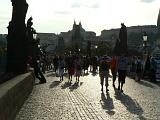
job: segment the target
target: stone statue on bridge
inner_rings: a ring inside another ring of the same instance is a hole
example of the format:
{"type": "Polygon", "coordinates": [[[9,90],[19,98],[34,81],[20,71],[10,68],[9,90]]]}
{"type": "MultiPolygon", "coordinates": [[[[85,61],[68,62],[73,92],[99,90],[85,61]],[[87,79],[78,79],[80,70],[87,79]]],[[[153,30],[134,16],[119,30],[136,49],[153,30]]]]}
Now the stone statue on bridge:
{"type": "Polygon", "coordinates": [[[8,29],[7,42],[7,73],[13,73],[18,74],[26,72],[27,68],[26,62],[27,60],[27,50],[26,29],[25,20],[27,11],[28,9],[28,3],[27,5],[26,0],[11,0],[13,8],[12,14],[12,18],[10,22],[9,23],[8,29]]]}
{"type": "Polygon", "coordinates": [[[123,24],[125,23],[121,23],[121,28],[119,34],[119,41],[120,39],[119,44],[119,50],[120,54],[127,54],[128,49],[127,44],[127,29],[125,25],[123,24]]]}

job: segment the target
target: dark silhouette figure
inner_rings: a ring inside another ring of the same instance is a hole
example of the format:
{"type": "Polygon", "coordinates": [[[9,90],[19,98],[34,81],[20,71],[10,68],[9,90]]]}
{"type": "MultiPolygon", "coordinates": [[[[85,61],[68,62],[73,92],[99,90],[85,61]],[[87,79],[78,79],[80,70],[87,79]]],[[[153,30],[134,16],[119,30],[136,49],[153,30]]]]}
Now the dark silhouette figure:
{"type": "Polygon", "coordinates": [[[120,42],[118,38],[116,41],[116,43],[113,50],[114,55],[119,55],[119,46],[120,42]]]}
{"type": "Polygon", "coordinates": [[[123,88],[122,90],[124,84],[125,84],[125,81],[127,73],[127,66],[128,62],[126,56],[123,55],[119,57],[118,60],[118,90],[121,90],[121,92],[123,92],[123,88]]]}
{"type": "Polygon", "coordinates": [[[30,17],[27,21],[27,29],[26,33],[27,37],[27,55],[30,56],[34,57],[34,53],[35,55],[33,48],[34,48],[34,44],[33,40],[34,42],[33,37],[34,29],[32,28],[33,22],[32,21],[32,17],[30,17]]]}
{"type": "Polygon", "coordinates": [[[27,44],[26,35],[26,30],[25,19],[28,8],[28,3],[27,5],[26,0],[11,0],[13,8],[12,14],[12,18],[10,22],[9,23],[8,29],[7,42],[7,71],[5,72],[10,73],[19,74],[23,73],[27,71],[27,67],[26,63],[27,59],[27,49],[26,45],[27,44]]]}
{"type": "Polygon", "coordinates": [[[32,28],[33,23],[32,21],[32,17],[30,17],[27,22],[27,37],[28,41],[27,46],[28,49],[27,54],[28,55],[32,57],[33,65],[32,65],[34,69],[34,71],[35,77],[39,79],[40,81],[40,83],[46,83],[46,80],[43,74],[40,69],[40,67],[37,61],[39,60],[39,50],[38,45],[40,41],[40,39],[38,39],[34,40],[33,38],[33,34],[37,32],[32,28]]]}
{"type": "Polygon", "coordinates": [[[119,52],[122,53],[127,53],[127,48],[128,50],[127,45],[127,29],[125,25],[123,24],[125,23],[121,23],[121,28],[119,34],[119,40],[120,38],[119,47],[119,52]]]}
{"type": "Polygon", "coordinates": [[[39,79],[41,81],[38,83],[43,84],[41,83],[46,83],[46,80],[43,74],[40,69],[39,64],[38,66],[37,60],[33,60],[33,64],[35,77],[39,79]]]}
{"type": "Polygon", "coordinates": [[[56,73],[57,73],[58,65],[58,57],[55,55],[54,59],[53,59],[54,71],[56,73]]]}
{"type": "Polygon", "coordinates": [[[100,82],[101,86],[101,90],[103,93],[103,88],[104,82],[105,80],[106,92],[108,92],[109,91],[108,86],[109,86],[108,82],[109,72],[109,64],[105,58],[103,58],[100,62],[99,70],[100,82]]]}
{"type": "Polygon", "coordinates": [[[143,78],[148,77],[146,78],[150,78],[150,56],[148,54],[147,59],[148,60],[146,60],[143,74],[143,78]]]}

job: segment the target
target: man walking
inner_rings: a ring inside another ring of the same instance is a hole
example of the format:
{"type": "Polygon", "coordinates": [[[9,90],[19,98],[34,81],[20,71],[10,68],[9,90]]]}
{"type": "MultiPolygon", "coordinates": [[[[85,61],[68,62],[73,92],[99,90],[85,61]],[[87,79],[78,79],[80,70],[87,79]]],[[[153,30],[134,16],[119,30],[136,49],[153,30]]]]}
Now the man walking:
{"type": "Polygon", "coordinates": [[[113,83],[113,87],[115,87],[115,83],[117,74],[117,60],[116,56],[113,56],[110,63],[110,67],[112,75],[113,83]]]}
{"type": "Polygon", "coordinates": [[[101,59],[103,60],[100,61],[99,71],[100,81],[101,86],[101,90],[103,93],[103,88],[104,80],[105,78],[106,92],[110,91],[108,89],[108,83],[109,69],[109,63],[106,59],[105,57],[101,59]]]}
{"type": "Polygon", "coordinates": [[[118,91],[119,89],[122,93],[123,92],[122,87],[123,89],[123,85],[125,82],[125,80],[127,72],[127,66],[128,64],[126,56],[123,55],[125,54],[121,55],[118,59],[118,91]]]}

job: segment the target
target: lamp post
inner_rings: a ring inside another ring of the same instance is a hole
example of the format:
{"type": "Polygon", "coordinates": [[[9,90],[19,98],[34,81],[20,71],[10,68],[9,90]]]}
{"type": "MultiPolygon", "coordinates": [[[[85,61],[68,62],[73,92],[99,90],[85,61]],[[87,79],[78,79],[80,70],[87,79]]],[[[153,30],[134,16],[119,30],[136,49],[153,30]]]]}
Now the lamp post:
{"type": "Polygon", "coordinates": [[[40,44],[38,44],[38,48],[41,50],[42,50],[40,44]]]}
{"type": "Polygon", "coordinates": [[[96,45],[95,46],[95,50],[97,56],[97,50],[98,46],[96,45]]]}
{"type": "Polygon", "coordinates": [[[78,52],[79,55],[81,50],[81,49],[79,47],[78,52]]]}
{"type": "Polygon", "coordinates": [[[37,59],[41,56],[39,56],[41,51],[40,47],[41,48],[39,41],[40,43],[40,39],[38,38],[37,37],[37,33],[34,29],[33,31],[33,49],[34,53],[33,51],[33,58],[35,59],[37,59]]]}
{"type": "Polygon", "coordinates": [[[148,43],[148,37],[146,32],[144,32],[143,37],[143,47],[145,51],[144,52],[144,68],[142,69],[144,69],[143,73],[143,77],[147,75],[148,77],[148,74],[150,67],[149,68],[150,64],[149,59],[147,47],[148,47],[147,43],[148,45],[147,41],[148,43]]]}
{"type": "Polygon", "coordinates": [[[147,51],[147,40],[148,36],[147,36],[146,32],[144,32],[143,39],[143,46],[145,50],[145,54],[149,53],[147,51]]]}
{"type": "Polygon", "coordinates": [[[33,30],[33,39],[36,40],[37,38],[37,34],[35,30],[33,30]]]}

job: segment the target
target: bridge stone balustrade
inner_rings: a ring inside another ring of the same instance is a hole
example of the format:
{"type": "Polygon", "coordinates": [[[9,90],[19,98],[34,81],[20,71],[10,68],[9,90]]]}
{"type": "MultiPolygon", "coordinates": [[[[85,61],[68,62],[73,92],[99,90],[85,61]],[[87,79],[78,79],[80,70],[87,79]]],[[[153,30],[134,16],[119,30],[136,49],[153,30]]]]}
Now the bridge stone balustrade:
{"type": "Polygon", "coordinates": [[[31,92],[33,87],[34,77],[33,72],[30,72],[17,76],[10,80],[0,85],[0,120],[14,120],[15,117],[17,113],[20,109],[24,102],[28,97],[31,92]]]}

